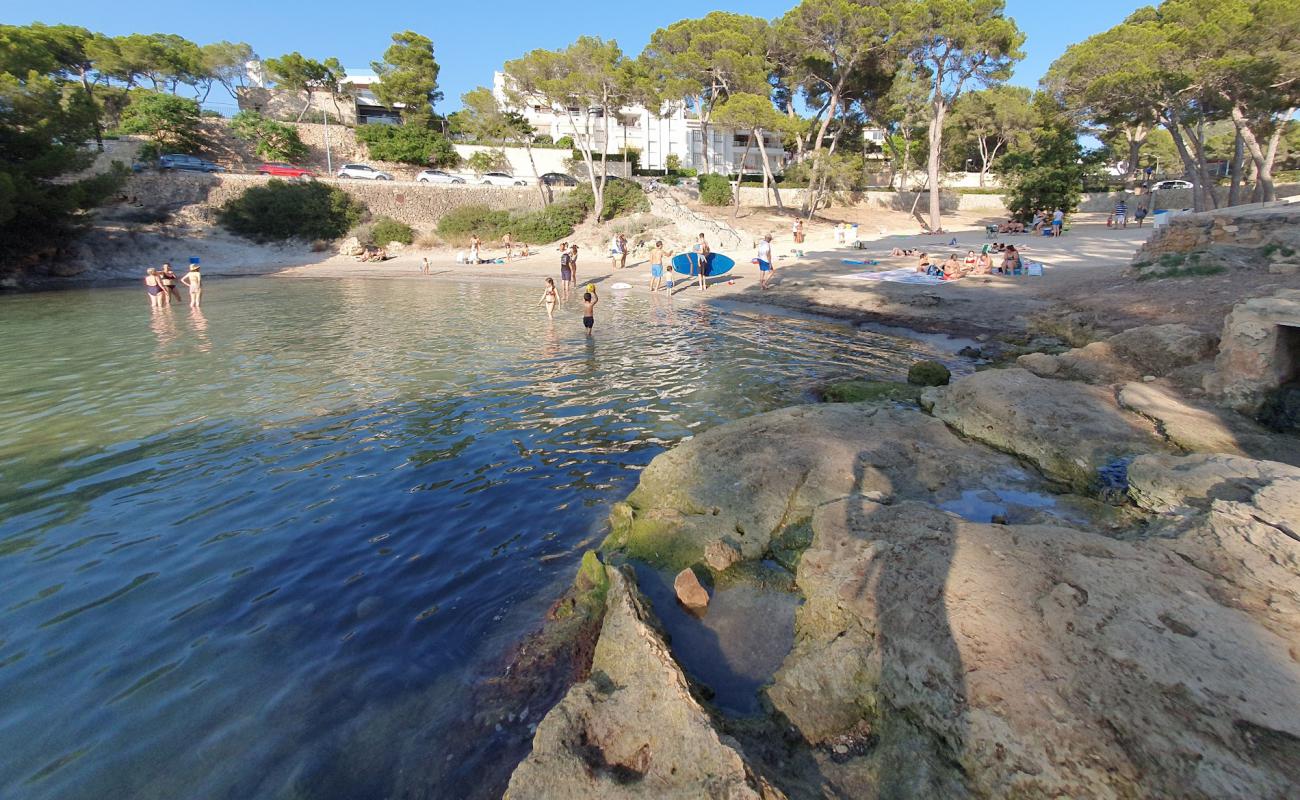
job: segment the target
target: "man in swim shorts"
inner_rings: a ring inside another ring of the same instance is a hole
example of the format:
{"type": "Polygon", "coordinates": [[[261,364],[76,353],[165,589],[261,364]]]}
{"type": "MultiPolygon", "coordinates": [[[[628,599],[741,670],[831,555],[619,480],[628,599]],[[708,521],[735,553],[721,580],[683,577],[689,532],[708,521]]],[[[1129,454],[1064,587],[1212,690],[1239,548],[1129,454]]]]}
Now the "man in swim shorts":
{"type": "Polygon", "coordinates": [[[596,293],[596,289],[594,284],[588,287],[590,291],[585,292],[583,296],[584,308],[583,324],[586,329],[587,336],[591,336],[594,325],[594,307],[598,302],[599,299],[596,293]]]}
{"type": "Polygon", "coordinates": [[[657,240],[649,256],[651,271],[650,291],[654,292],[663,287],[663,279],[665,268],[665,260],[671,261],[672,251],[665,251],[662,240],[657,240]]]}
{"type": "Polygon", "coordinates": [[[772,256],[771,243],[772,237],[768,233],[758,245],[757,252],[757,260],[760,273],[760,289],[765,290],[768,288],[768,281],[772,271],[772,256]]]}

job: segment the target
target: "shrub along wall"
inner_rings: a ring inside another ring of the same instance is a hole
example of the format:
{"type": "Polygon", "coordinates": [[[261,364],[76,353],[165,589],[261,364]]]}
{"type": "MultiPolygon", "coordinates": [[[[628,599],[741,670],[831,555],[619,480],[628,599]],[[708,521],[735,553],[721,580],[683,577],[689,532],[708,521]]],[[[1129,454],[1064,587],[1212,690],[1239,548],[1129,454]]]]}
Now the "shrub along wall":
{"type": "MultiPolygon", "coordinates": [[[[490,208],[516,211],[541,210],[542,202],[536,187],[500,187],[419,185],[353,181],[322,181],[337,186],[366,205],[372,217],[389,216],[422,231],[430,231],[436,228],[439,219],[452,209],[470,206],[486,206],[490,208]]],[[[176,211],[190,205],[206,212],[225,205],[228,201],[240,195],[250,186],[266,184],[267,179],[260,176],[230,174],[220,175],[170,173],[166,174],[146,173],[132,177],[123,193],[147,209],[158,208],[176,211]]],[[[552,189],[557,199],[572,190],[559,187],[552,189]]]]}

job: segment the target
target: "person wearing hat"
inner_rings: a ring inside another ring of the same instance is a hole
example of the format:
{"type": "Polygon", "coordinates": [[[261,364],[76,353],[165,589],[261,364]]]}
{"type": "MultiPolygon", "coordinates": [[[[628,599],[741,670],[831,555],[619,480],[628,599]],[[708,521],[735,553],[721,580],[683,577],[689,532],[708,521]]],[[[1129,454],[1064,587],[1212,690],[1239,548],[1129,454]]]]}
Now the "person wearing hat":
{"type": "Polygon", "coordinates": [[[180,280],[188,289],[190,301],[189,305],[193,308],[200,307],[202,289],[201,284],[202,277],[201,276],[200,265],[192,263],[189,267],[189,272],[180,280]]]}

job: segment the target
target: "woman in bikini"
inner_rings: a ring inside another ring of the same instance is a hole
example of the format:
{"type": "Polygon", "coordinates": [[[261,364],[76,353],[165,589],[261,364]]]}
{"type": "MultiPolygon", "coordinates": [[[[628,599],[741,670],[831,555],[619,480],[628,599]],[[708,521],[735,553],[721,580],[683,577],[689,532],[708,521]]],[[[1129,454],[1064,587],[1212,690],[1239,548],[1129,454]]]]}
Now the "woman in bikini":
{"type": "Polygon", "coordinates": [[[545,307],[549,318],[553,319],[554,311],[559,299],[556,287],[552,278],[548,277],[545,280],[545,286],[541,301],[545,307]]]}

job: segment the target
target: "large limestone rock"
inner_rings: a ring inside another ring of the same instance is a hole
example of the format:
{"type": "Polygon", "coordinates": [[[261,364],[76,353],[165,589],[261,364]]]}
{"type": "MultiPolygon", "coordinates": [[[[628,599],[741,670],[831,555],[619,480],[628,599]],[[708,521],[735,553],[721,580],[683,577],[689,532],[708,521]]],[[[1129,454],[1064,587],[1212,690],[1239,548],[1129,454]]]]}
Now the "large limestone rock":
{"type": "Polygon", "coordinates": [[[635,492],[611,511],[612,532],[603,545],[675,570],[704,562],[711,545],[726,541],[747,561],[762,558],[787,537],[803,535],[815,507],[856,492],[882,500],[914,498],[942,502],[958,498],[963,490],[1015,488],[1029,479],[1012,459],[955,436],[944,424],[917,411],[860,404],[823,404],[783,409],[716,427],[656,457],[643,472],[635,492]]]}
{"type": "Polygon", "coordinates": [[[1161,383],[1134,383],[1123,386],[1118,395],[1120,405],[1150,419],[1157,424],[1159,431],[1171,442],[1187,452],[1219,453],[1300,463],[1300,441],[1293,437],[1274,434],[1231,411],[1203,406],[1180,397],[1161,383]]]}
{"type": "Polygon", "coordinates": [[[979,372],[962,379],[943,390],[926,395],[933,399],[932,414],[963,434],[1029,460],[1049,476],[1080,490],[1087,490],[1095,483],[1098,469],[1121,456],[1168,450],[1149,422],[1120,408],[1110,390],[1075,382],[1042,379],[1021,368],[979,372]]]}
{"type": "Polygon", "coordinates": [[[692,697],[685,678],[659,634],[650,626],[650,615],[635,590],[631,575],[611,568],[606,618],[594,655],[590,679],[573,687],[538,725],[531,754],[514,772],[505,795],[506,800],[621,800],[625,798],[748,800],[777,800],[785,796],[751,772],[734,740],[717,733],[704,709],[692,697]]]}
{"type": "Polygon", "coordinates": [[[837,742],[843,750],[815,750],[820,773],[848,797],[1294,797],[1300,785],[1300,683],[1294,620],[1263,624],[1240,607],[1223,604],[1208,561],[1194,567],[1161,544],[1131,544],[1076,530],[1047,526],[1003,526],[967,522],[915,502],[887,506],[849,497],[818,508],[812,523],[815,539],[799,565],[797,581],[807,600],[798,615],[796,645],[767,693],[775,708],[812,744],[837,742]]]}
{"type": "Polygon", "coordinates": [[[1020,356],[1016,364],[1042,377],[1053,377],[1099,384],[1112,384],[1135,379],[1139,376],[1136,370],[1117,355],[1107,342],[1094,342],[1054,356],[1042,353],[1033,353],[1020,356]]]}
{"type": "Polygon", "coordinates": [[[1110,337],[1106,342],[1111,349],[1120,359],[1135,366],[1143,374],[1163,376],[1175,370],[1212,357],[1216,343],[1215,338],[1183,324],[1164,324],[1132,328],[1110,337]]]}
{"type": "MultiPolygon", "coordinates": [[[[1270,461],[1260,461],[1228,454],[1218,453],[1181,456],[1169,455],[1147,455],[1136,458],[1129,467],[1129,495],[1140,507],[1156,513],[1185,513],[1192,510],[1207,510],[1215,500],[1239,502],[1251,500],[1257,491],[1282,479],[1300,480],[1300,468],[1270,461]]],[[[1300,491],[1295,501],[1300,504],[1300,491]]]]}
{"type": "Polygon", "coordinates": [[[1281,381],[1294,372],[1300,351],[1300,289],[1281,290],[1270,297],[1253,298],[1235,306],[1225,320],[1214,372],[1205,377],[1204,388],[1226,405],[1243,413],[1254,414],[1260,410],[1269,393],[1277,389],[1281,381]],[[1290,359],[1290,364],[1281,363],[1283,359],[1290,359]]]}

